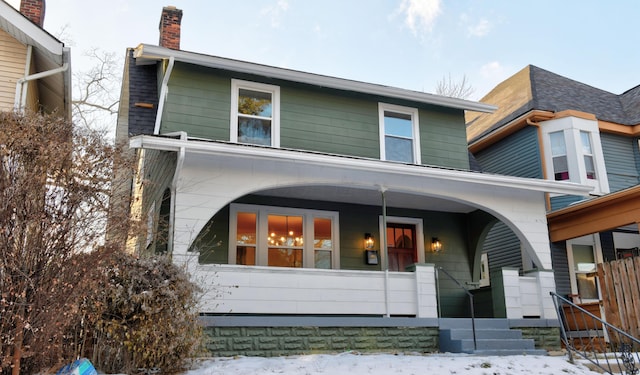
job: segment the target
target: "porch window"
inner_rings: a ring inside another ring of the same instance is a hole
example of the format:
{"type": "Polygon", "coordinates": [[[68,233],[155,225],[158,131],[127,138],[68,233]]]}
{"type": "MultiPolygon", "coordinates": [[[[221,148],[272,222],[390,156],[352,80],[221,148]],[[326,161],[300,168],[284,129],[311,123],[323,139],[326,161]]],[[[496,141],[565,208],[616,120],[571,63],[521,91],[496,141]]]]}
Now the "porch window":
{"type": "Polygon", "coordinates": [[[381,144],[380,149],[381,159],[386,160],[418,164],[420,163],[419,128],[418,113],[417,109],[392,105],[389,104],[379,103],[380,140],[381,144]]]}
{"type": "Polygon", "coordinates": [[[338,223],[338,213],[336,212],[238,204],[232,204],[230,208],[230,238],[235,238],[235,243],[231,242],[229,249],[229,264],[252,265],[298,268],[339,268],[339,259],[337,255],[338,223]]]}
{"type": "Polygon", "coordinates": [[[231,129],[230,140],[234,142],[279,147],[279,87],[275,86],[246,81],[232,80],[231,117],[231,129]]]}

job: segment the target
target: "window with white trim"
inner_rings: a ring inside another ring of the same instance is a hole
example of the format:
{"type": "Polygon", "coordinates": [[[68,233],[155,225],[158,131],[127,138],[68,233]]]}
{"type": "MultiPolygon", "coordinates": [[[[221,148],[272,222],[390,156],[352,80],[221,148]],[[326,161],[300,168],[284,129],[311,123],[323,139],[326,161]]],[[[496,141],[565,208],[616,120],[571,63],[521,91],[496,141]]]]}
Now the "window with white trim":
{"type": "Polygon", "coordinates": [[[299,268],[314,268],[335,269],[339,268],[338,221],[338,212],[239,204],[231,204],[230,209],[230,223],[229,264],[269,266],[299,268]]]}
{"type": "Polygon", "coordinates": [[[403,162],[407,163],[420,164],[419,122],[418,109],[382,103],[379,103],[379,116],[380,150],[381,160],[385,160],[403,162]]]}
{"type": "Polygon", "coordinates": [[[232,79],[231,84],[231,109],[230,140],[234,142],[279,147],[279,108],[280,88],[277,86],[232,79]]]}
{"type": "Polygon", "coordinates": [[[541,124],[546,161],[547,177],[559,181],[568,181],[595,187],[591,194],[604,194],[609,193],[609,188],[597,121],[573,117],[566,117],[547,121],[541,124]]]}

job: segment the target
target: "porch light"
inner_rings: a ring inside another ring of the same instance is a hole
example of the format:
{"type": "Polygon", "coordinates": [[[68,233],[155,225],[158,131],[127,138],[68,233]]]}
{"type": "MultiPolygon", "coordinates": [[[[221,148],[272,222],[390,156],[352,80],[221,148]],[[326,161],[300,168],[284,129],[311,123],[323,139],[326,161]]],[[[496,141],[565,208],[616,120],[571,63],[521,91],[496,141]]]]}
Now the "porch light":
{"type": "Polygon", "coordinates": [[[374,240],[373,236],[369,233],[365,233],[364,236],[364,248],[365,250],[369,250],[373,249],[374,245],[374,240]]]}
{"type": "Polygon", "coordinates": [[[442,244],[440,240],[436,237],[432,237],[431,248],[432,252],[438,252],[442,250],[442,244]]]}

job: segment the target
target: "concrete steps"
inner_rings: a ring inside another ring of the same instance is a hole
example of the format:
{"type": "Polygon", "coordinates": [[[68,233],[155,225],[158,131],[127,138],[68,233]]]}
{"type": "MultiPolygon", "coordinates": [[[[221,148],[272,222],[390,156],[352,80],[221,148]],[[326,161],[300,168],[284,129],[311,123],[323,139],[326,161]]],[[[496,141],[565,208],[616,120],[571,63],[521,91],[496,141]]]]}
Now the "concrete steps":
{"type": "Polygon", "coordinates": [[[547,355],[546,350],[536,349],[533,339],[522,339],[522,331],[510,329],[507,319],[476,319],[475,323],[476,327],[476,347],[474,348],[473,332],[472,328],[471,319],[464,319],[446,318],[439,321],[440,329],[439,340],[440,352],[465,353],[479,355],[547,355]]]}

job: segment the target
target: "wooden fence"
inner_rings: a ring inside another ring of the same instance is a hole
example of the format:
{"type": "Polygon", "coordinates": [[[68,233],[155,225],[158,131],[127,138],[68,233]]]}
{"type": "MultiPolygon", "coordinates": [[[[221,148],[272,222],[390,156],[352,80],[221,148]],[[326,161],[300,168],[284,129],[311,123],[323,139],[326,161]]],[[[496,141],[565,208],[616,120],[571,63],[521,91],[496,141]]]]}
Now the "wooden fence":
{"type": "Polygon", "coordinates": [[[630,257],[598,265],[598,276],[602,294],[604,313],[607,322],[617,327],[635,337],[640,339],[640,257],[630,257]]]}

